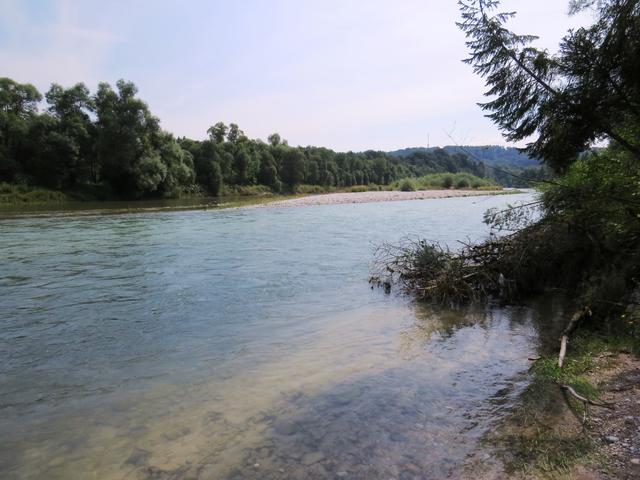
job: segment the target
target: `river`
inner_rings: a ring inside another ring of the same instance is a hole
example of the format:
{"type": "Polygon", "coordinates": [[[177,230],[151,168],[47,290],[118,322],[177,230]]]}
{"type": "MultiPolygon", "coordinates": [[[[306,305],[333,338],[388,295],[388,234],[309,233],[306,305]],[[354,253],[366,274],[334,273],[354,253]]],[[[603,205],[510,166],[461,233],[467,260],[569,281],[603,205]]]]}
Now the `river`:
{"type": "Polygon", "coordinates": [[[527,382],[528,359],[539,346],[541,312],[528,307],[489,307],[460,310],[436,309],[369,287],[367,279],[375,245],[418,236],[456,247],[456,240],[480,240],[489,233],[481,218],[486,209],[529,200],[531,194],[285,208],[252,208],[123,214],[9,218],[0,221],[0,477],[4,479],[167,479],[315,478],[395,479],[456,477],[474,461],[486,461],[491,453],[480,440],[508,411],[527,382]]]}

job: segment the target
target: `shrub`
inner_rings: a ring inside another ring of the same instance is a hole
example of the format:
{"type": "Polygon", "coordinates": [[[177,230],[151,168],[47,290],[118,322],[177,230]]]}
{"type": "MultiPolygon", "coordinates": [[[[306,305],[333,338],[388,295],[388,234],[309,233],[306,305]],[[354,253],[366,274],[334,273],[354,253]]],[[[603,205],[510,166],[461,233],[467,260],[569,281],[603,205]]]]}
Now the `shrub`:
{"type": "Polygon", "coordinates": [[[316,185],[302,184],[298,184],[293,188],[293,193],[298,194],[318,194],[330,192],[335,191],[335,188],[330,186],[316,185]]]}
{"type": "Polygon", "coordinates": [[[468,188],[469,186],[469,182],[466,178],[462,178],[457,181],[456,186],[457,189],[461,189],[468,188]]]}
{"type": "Polygon", "coordinates": [[[415,181],[412,179],[406,178],[402,180],[401,179],[399,186],[399,190],[407,192],[408,191],[413,191],[417,190],[415,181]]]}
{"type": "Polygon", "coordinates": [[[224,185],[224,187],[220,194],[227,196],[271,196],[273,193],[271,189],[267,186],[263,185],[231,185],[224,185]]]}
{"type": "Polygon", "coordinates": [[[31,188],[25,185],[12,185],[4,183],[0,185],[0,204],[42,203],[56,203],[63,202],[68,200],[67,196],[61,192],[51,190],[36,188],[31,188]]]}

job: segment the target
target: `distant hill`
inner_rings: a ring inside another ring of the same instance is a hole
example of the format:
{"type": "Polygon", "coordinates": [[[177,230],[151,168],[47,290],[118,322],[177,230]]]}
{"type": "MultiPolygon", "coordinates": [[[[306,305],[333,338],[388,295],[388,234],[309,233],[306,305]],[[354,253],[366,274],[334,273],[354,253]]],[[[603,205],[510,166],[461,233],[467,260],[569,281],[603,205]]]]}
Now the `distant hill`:
{"type": "MultiPolygon", "coordinates": [[[[474,160],[478,160],[490,166],[507,167],[512,167],[522,169],[540,166],[540,162],[532,158],[513,147],[504,147],[503,146],[447,146],[440,148],[450,154],[461,153],[469,156],[474,160]]],[[[419,152],[431,152],[441,147],[413,147],[389,152],[390,155],[398,157],[407,157],[419,152]]]]}
{"type": "MultiPolygon", "coordinates": [[[[468,171],[471,166],[476,171],[470,172],[478,176],[492,178],[502,185],[512,187],[524,187],[531,186],[530,182],[547,178],[549,174],[548,170],[538,161],[532,158],[513,147],[491,146],[446,146],[429,148],[421,147],[407,148],[387,153],[390,156],[398,158],[410,164],[419,164],[423,158],[448,158],[457,160],[457,166],[460,171],[468,171]]],[[[443,166],[440,161],[436,168],[442,168],[443,166]]],[[[452,171],[449,167],[443,171],[452,171]]]]}

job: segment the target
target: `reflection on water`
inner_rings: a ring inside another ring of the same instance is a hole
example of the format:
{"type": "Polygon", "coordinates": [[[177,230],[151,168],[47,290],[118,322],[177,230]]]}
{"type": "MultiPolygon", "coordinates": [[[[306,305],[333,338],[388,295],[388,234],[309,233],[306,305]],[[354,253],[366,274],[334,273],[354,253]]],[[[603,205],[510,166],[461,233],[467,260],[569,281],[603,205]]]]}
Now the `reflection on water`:
{"type": "Polygon", "coordinates": [[[460,311],[427,308],[366,288],[367,268],[372,246],[362,238],[393,241],[405,234],[428,232],[433,240],[452,243],[458,237],[482,237],[481,211],[507,203],[504,197],[310,207],[297,209],[199,212],[112,217],[10,220],[0,224],[0,282],[4,294],[0,302],[0,478],[98,478],[102,479],[191,478],[437,478],[458,473],[471,454],[478,451],[480,438],[510,405],[526,381],[527,359],[536,349],[542,310],[525,308],[490,308],[460,311]]]}

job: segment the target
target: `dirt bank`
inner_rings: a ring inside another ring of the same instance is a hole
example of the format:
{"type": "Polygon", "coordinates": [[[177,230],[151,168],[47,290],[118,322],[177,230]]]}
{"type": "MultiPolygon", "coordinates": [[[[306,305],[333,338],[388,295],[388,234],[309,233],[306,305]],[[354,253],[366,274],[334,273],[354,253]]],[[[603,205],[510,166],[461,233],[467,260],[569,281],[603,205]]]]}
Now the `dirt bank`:
{"type": "Polygon", "coordinates": [[[587,480],[607,480],[640,478],[640,358],[624,353],[612,356],[602,355],[597,358],[593,370],[588,376],[589,380],[598,386],[602,393],[602,399],[614,405],[614,410],[592,408],[587,421],[587,431],[596,444],[598,455],[587,460],[572,471],[572,478],[587,480]]]}

